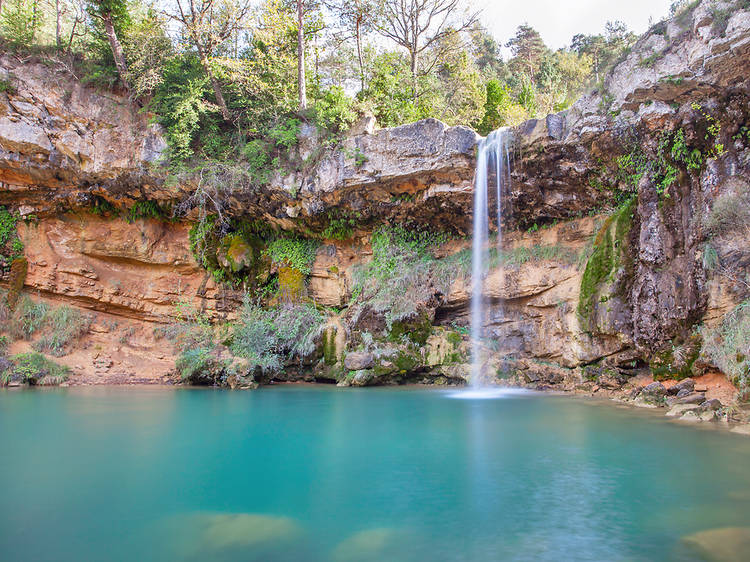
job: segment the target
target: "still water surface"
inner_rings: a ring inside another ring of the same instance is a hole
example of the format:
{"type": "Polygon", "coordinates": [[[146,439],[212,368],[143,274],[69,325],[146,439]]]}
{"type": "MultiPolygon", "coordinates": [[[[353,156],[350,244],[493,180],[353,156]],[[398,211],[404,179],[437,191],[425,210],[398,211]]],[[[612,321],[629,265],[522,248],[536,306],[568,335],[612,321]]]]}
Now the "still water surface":
{"type": "Polygon", "coordinates": [[[494,400],[456,400],[449,391],[426,389],[341,389],[326,387],[283,387],[250,392],[141,388],[84,388],[0,392],[0,554],[3,561],[188,560],[316,561],[663,560],[697,560],[680,538],[705,529],[750,526],[750,438],[689,427],[652,414],[564,396],[517,394],[494,400]]]}

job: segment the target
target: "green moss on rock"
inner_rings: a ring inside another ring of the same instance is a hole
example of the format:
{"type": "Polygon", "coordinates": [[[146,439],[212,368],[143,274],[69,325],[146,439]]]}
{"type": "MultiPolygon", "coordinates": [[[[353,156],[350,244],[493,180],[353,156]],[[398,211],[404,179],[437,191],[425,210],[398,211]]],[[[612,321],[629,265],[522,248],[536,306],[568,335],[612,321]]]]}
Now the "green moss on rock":
{"type": "Polygon", "coordinates": [[[578,309],[577,310],[581,329],[590,332],[596,328],[596,310],[599,302],[605,302],[609,299],[609,295],[605,294],[605,287],[615,281],[618,270],[623,269],[625,273],[625,279],[632,277],[633,261],[627,250],[628,237],[631,229],[634,209],[636,199],[632,198],[607,220],[598,234],[594,242],[594,249],[587,263],[581,281],[578,309]]]}

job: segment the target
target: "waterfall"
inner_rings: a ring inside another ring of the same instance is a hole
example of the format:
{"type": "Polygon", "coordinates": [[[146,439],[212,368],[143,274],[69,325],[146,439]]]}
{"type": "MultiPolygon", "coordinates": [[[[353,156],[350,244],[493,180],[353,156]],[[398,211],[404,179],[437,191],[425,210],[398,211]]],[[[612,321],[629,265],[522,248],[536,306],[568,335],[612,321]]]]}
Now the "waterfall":
{"type": "Polygon", "coordinates": [[[472,362],[471,385],[476,388],[484,386],[493,378],[483,371],[485,360],[483,354],[488,307],[484,293],[484,282],[489,269],[489,188],[490,172],[494,170],[495,181],[497,234],[496,244],[499,253],[502,242],[502,200],[504,192],[510,181],[510,165],[509,134],[507,127],[492,132],[479,143],[476,164],[474,194],[472,256],[471,330],[471,346],[472,362]]]}

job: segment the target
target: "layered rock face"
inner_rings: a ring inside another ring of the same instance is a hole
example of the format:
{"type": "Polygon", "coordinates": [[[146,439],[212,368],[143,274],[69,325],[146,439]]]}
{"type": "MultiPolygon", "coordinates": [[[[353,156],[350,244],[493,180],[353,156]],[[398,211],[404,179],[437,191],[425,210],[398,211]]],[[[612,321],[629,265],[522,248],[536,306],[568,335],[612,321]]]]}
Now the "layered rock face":
{"type": "MultiPolygon", "coordinates": [[[[654,359],[654,353],[686,345],[696,323],[714,326],[748,294],[743,274],[749,261],[747,229],[737,228],[708,235],[716,203],[734,197],[746,203],[750,158],[748,77],[750,73],[750,11],[734,10],[722,30],[706,1],[680,18],[655,27],[619,63],[600,88],[564,112],[522,124],[516,129],[512,181],[506,204],[505,266],[492,269],[484,289],[496,307],[487,324],[494,343],[490,368],[534,385],[584,382],[586,364],[612,365],[626,378],[654,359]],[[674,159],[678,132],[690,148],[700,151],[700,166],[691,168],[674,159]],[[709,244],[721,267],[711,268],[705,259],[709,244]],[[666,181],[667,164],[675,168],[674,180],[666,181]],[[627,168],[636,159],[639,169],[627,168]]],[[[166,146],[157,128],[124,99],[85,88],[61,71],[4,57],[0,62],[15,89],[0,98],[0,204],[21,212],[18,230],[29,264],[25,287],[32,293],[138,323],[168,324],[176,315],[176,302],[191,302],[217,320],[235,316],[243,290],[220,285],[196,262],[187,235],[197,216],[189,213],[175,220],[126,218],[93,212],[102,201],[125,209],[142,200],[177,207],[196,187],[169,184],[158,164],[166,146]]],[[[227,211],[237,218],[261,220],[285,231],[321,233],[331,216],[358,217],[346,240],[323,240],[307,281],[307,295],[319,305],[338,309],[330,322],[339,367],[358,374],[348,382],[363,384],[406,381],[403,371],[455,381],[465,377],[470,279],[457,274],[447,290],[431,284],[417,308],[432,330],[402,369],[368,362],[346,365],[344,354],[358,352],[364,332],[384,330],[383,314],[348,315],[355,268],[371,259],[370,235],[382,224],[406,224],[452,234],[456,238],[438,251],[440,257],[465,251],[470,242],[461,238],[471,231],[476,132],[430,120],[378,131],[365,118],[337,148],[323,155],[311,170],[276,176],[260,189],[228,193],[227,211]]],[[[298,149],[303,157],[315,150],[316,132],[304,129],[298,149]]],[[[331,375],[310,368],[293,376],[323,379],[331,375]]]]}

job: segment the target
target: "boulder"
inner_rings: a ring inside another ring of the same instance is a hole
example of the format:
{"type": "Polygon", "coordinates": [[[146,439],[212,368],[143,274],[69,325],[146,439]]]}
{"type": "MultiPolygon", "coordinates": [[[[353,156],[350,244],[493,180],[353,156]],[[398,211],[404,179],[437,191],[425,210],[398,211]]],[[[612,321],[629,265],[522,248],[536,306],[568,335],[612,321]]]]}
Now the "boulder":
{"type": "Polygon", "coordinates": [[[680,417],[689,412],[694,412],[698,410],[700,406],[693,404],[679,404],[672,406],[665,416],[672,417],[680,417]]]}
{"type": "Polygon", "coordinates": [[[641,389],[635,401],[637,405],[648,406],[652,407],[664,405],[665,401],[664,399],[667,391],[663,384],[658,382],[654,382],[641,389]]]}
{"type": "Polygon", "coordinates": [[[699,393],[693,393],[689,395],[681,398],[677,398],[674,402],[676,404],[695,404],[699,405],[706,401],[705,394],[699,393]]]}
{"type": "Polygon", "coordinates": [[[747,560],[747,556],[750,551],[750,527],[726,527],[706,530],[683,537],[683,542],[703,558],[708,561],[723,562],[743,562],[747,560]]]}
{"type": "Polygon", "coordinates": [[[693,392],[695,388],[695,383],[693,379],[688,378],[679,382],[668,389],[667,393],[670,395],[677,395],[681,392],[687,392],[688,394],[693,392]]]}
{"type": "Polygon", "coordinates": [[[700,409],[702,412],[709,411],[717,411],[722,408],[722,404],[720,400],[716,399],[710,399],[705,401],[700,405],[700,409]]]}
{"type": "Polygon", "coordinates": [[[371,353],[365,352],[351,352],[346,355],[344,362],[346,369],[352,371],[358,371],[368,369],[372,367],[374,363],[374,357],[371,353]]]}
{"type": "Polygon", "coordinates": [[[370,386],[376,384],[377,376],[373,371],[369,370],[358,370],[354,375],[351,381],[350,386],[370,386]]]}

